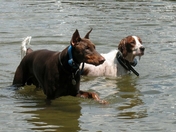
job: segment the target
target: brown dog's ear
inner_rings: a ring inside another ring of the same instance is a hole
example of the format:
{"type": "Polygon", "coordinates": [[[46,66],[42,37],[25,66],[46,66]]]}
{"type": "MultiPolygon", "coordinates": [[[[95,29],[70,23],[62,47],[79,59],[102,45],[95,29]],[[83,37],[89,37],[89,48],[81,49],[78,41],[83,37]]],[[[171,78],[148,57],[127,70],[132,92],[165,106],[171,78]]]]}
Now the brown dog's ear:
{"type": "Polygon", "coordinates": [[[118,46],[118,50],[121,51],[121,52],[124,58],[125,57],[127,56],[126,42],[126,38],[125,38],[121,40],[118,46]]]}
{"type": "Polygon", "coordinates": [[[81,40],[78,30],[76,29],[77,30],[73,33],[72,37],[71,42],[70,42],[73,47],[76,43],[81,41],[81,40]]]}
{"type": "Polygon", "coordinates": [[[89,39],[89,35],[93,29],[91,27],[91,30],[86,34],[84,38],[89,39]]]}

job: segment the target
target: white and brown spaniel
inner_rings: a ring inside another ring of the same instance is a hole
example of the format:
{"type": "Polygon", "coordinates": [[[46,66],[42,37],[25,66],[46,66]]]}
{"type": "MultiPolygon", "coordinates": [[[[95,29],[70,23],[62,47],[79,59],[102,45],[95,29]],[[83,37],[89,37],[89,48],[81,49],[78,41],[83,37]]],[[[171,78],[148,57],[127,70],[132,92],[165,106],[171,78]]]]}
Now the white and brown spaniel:
{"type": "Polygon", "coordinates": [[[115,77],[124,75],[130,72],[131,71],[138,76],[139,76],[138,72],[135,71],[133,67],[137,64],[137,60],[134,58],[137,56],[139,56],[139,60],[143,54],[144,56],[144,51],[145,49],[140,38],[136,36],[129,36],[121,40],[118,46],[118,50],[114,50],[106,54],[101,54],[106,60],[103,64],[98,66],[94,66],[89,64],[85,64],[84,69],[82,73],[82,75],[93,76],[110,76],[115,77]]]}

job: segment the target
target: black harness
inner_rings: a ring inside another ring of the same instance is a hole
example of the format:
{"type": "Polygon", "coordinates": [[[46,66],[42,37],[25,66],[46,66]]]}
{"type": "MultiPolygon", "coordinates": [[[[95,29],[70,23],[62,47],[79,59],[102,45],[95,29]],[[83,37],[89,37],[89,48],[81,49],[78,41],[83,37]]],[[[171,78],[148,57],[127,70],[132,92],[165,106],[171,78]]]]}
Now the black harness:
{"type": "Polygon", "coordinates": [[[130,62],[123,58],[122,54],[119,50],[116,55],[116,58],[121,65],[128,71],[132,71],[136,76],[139,76],[139,73],[131,66],[136,66],[137,65],[137,61],[135,58],[134,62],[130,63],[130,62]]]}

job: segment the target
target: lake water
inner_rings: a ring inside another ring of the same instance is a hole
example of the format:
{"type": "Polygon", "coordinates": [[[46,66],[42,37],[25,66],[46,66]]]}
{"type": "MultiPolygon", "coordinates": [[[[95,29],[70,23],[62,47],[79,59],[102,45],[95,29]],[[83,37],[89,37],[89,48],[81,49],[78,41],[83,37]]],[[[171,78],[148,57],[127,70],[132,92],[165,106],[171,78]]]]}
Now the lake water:
{"type": "Polygon", "coordinates": [[[66,132],[71,131],[84,132],[88,131],[93,132],[139,132],[143,131],[162,132],[176,132],[176,14],[176,2],[173,0],[168,1],[158,0],[109,0],[108,2],[104,0],[75,1],[75,0],[68,1],[64,0],[59,1],[55,0],[1,0],[0,9],[0,103],[0,132],[11,132],[15,131],[22,132],[38,132],[47,131],[66,132]],[[82,77],[81,86],[81,90],[97,92],[101,98],[108,101],[109,105],[102,105],[92,100],[73,97],[62,97],[54,100],[50,106],[46,105],[45,100],[45,96],[41,90],[37,91],[32,87],[25,87],[15,91],[8,87],[12,84],[14,73],[20,61],[20,49],[21,41],[27,36],[32,36],[32,48],[36,50],[43,48],[60,51],[70,44],[69,42],[74,31],[78,29],[82,38],[91,28],[93,28],[90,38],[95,44],[98,51],[102,53],[106,53],[117,48],[119,41],[123,38],[129,35],[136,35],[141,38],[146,49],[145,54],[138,63],[135,68],[140,74],[139,78],[132,74],[117,78],[103,77],[82,77]]]}

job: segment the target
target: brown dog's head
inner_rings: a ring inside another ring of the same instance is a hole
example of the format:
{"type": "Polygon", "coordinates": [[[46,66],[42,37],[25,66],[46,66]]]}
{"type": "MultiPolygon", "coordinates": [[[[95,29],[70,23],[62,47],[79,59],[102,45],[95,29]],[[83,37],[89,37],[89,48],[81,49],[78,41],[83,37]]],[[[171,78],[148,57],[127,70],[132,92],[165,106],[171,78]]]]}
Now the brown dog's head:
{"type": "Polygon", "coordinates": [[[79,34],[78,30],[75,31],[72,37],[71,42],[70,42],[73,48],[72,52],[73,56],[73,58],[77,63],[81,63],[84,62],[90,64],[92,64],[96,66],[101,64],[105,61],[104,57],[103,57],[95,50],[95,46],[89,39],[89,35],[92,30],[92,28],[85,36],[84,38],[81,38],[79,34]]]}
{"type": "Polygon", "coordinates": [[[135,56],[139,56],[140,58],[143,54],[144,56],[144,51],[145,49],[140,38],[136,36],[129,36],[121,40],[118,46],[118,50],[121,51],[122,54],[124,58],[130,62],[134,62],[133,61],[135,57],[135,56]]]}

